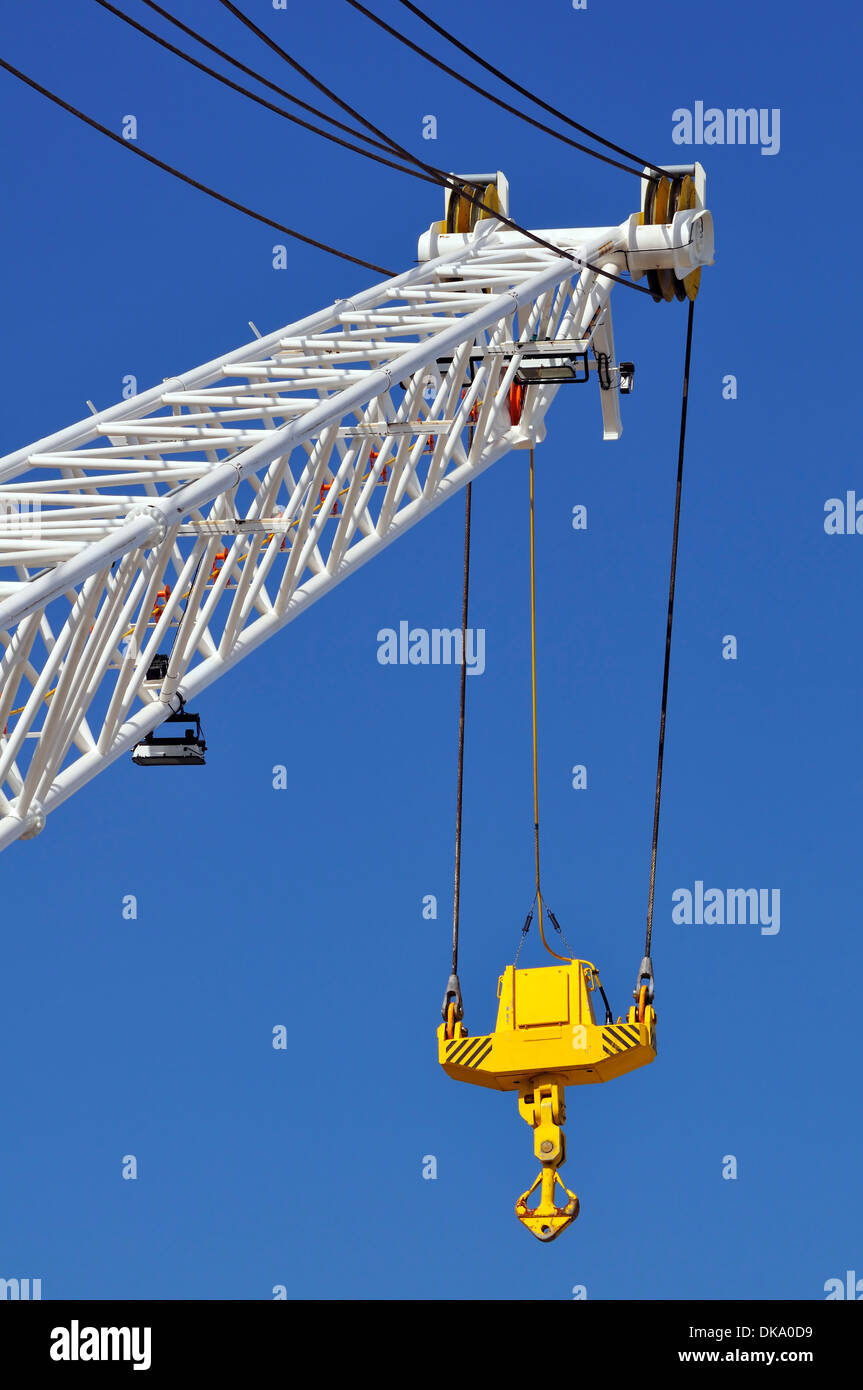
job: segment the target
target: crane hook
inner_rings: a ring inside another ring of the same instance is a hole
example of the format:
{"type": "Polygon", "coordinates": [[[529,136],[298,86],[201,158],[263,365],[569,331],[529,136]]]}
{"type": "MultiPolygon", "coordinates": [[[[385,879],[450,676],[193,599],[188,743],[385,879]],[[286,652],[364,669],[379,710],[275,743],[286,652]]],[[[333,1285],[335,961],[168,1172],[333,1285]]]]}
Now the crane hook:
{"type": "Polygon", "coordinates": [[[541,1171],[530,1188],[518,1199],[515,1209],[518,1219],[541,1241],[548,1242],[554,1239],[578,1217],[580,1206],[578,1197],[565,1186],[557,1170],[566,1160],[566,1141],[560,1126],[565,1122],[565,1079],[550,1075],[523,1082],[519,1089],[519,1109],[522,1116],[533,1128],[535,1153],[542,1163],[541,1171]],[[569,1199],[562,1207],[555,1203],[555,1192],[558,1184],[569,1199]],[[528,1207],[528,1199],[539,1186],[541,1194],[535,1208],[528,1207]]]}

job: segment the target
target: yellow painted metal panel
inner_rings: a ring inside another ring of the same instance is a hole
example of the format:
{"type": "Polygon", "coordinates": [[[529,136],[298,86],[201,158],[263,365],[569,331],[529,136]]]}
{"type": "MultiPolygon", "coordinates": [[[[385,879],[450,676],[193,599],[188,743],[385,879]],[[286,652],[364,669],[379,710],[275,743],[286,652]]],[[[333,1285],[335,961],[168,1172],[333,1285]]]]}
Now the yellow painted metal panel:
{"type": "Polygon", "coordinates": [[[520,970],[515,973],[515,1024],[518,1029],[534,1026],[543,1026],[566,1024],[569,1020],[569,970],[563,966],[520,970]]]}

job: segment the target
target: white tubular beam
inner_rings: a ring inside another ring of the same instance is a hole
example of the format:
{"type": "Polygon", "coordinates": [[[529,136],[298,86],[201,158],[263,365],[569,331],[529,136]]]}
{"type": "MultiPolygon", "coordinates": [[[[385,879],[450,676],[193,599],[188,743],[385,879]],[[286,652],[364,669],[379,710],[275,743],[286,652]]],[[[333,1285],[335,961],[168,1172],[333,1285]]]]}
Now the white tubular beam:
{"type": "MultiPolygon", "coordinates": [[[[712,225],[702,205],[663,228],[641,228],[635,215],[618,227],[560,229],[540,234],[561,252],[541,248],[489,218],[466,236],[430,236],[436,254],[412,269],[0,459],[0,848],[39,832],[47,814],[176,711],[510,450],[542,441],[547,410],[560,388],[535,366],[598,353],[615,366],[609,300],[614,274],[673,264],[677,271],[712,257],[712,225]]],[[[616,388],[602,404],[606,438],[620,430],[616,388]]]]}
{"type": "MultiPolygon", "coordinates": [[[[41,608],[66,589],[74,586],[131,550],[145,547],[160,534],[163,525],[181,521],[190,511],[202,507],[281,454],[288,453],[308,435],[323,428],[391,387],[394,380],[409,377],[429,361],[429,342],[424,342],[396,359],[388,369],[378,369],[307,412],[302,419],[268,435],[266,440],[244,449],[237,462],[221,464],[169,497],[154,499],[146,515],[139,515],[114,531],[108,539],[90,544],[75,560],[69,560],[27,585],[20,597],[0,602],[0,628],[7,630],[29,614],[41,608]]],[[[457,347],[467,334],[474,335],[495,324],[502,314],[530,300],[570,272],[569,262],[553,261],[551,268],[527,280],[520,288],[490,299],[487,308],[478,310],[436,335],[432,341],[434,353],[439,356],[457,347]]],[[[596,252],[587,247],[586,259],[596,252]]]]}
{"type": "MultiPolygon", "coordinates": [[[[244,346],[180,376],[167,379],[162,384],[43,439],[0,460],[0,482],[27,466],[30,455],[36,449],[47,450],[62,447],[75,447],[87,439],[94,440],[108,432],[102,426],[146,413],[150,407],[159,408],[167,391],[184,392],[190,388],[210,381],[226,369],[233,369],[248,359],[255,360],[277,348],[284,334],[294,334],[300,342],[308,335],[340,322],[341,305],[359,309],[378,300],[383,290],[396,290],[427,277],[427,266],[416,266],[401,274],[355,295],[350,299],[338,299],[329,307],[244,346]]],[[[464,249],[456,248],[440,257],[441,264],[464,258],[464,249]]]]}
{"type": "MultiPolygon", "coordinates": [[[[244,631],[229,657],[215,656],[197,666],[183,681],[175,697],[170,700],[153,702],[122,726],[108,751],[101,753],[97,750],[84,755],[69,768],[57,776],[42,802],[41,809],[47,815],[89,781],[100,770],[134,748],[139,741],[162,722],[170,710],[179,708],[180,700],[188,704],[223,674],[314,603],[333,586],[333,575],[323,573],[312,578],[296,591],[283,612],[259,619],[244,631]]],[[[443,481],[434,499],[428,502],[423,499],[411,503],[396,515],[385,538],[369,537],[357,543],[342,562],[335,582],[342,581],[480,474],[510,449],[505,444],[474,465],[466,464],[443,481]]],[[[27,831],[28,822],[13,815],[0,819],[0,851],[27,831]]]]}

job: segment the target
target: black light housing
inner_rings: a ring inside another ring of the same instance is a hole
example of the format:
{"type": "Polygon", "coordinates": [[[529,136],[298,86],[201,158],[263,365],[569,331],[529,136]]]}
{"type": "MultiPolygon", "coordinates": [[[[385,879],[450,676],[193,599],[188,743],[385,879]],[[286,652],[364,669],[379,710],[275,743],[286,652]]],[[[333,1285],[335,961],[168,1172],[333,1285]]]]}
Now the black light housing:
{"type": "Polygon", "coordinates": [[[157,766],[205,766],[206,744],[203,737],[199,715],[182,709],[166,717],[165,723],[181,723],[187,726],[183,734],[175,736],[150,733],[133,749],[132,760],[138,766],[150,767],[157,766]]]}
{"type": "Polygon", "coordinates": [[[158,653],[153,658],[147,670],[145,681],[149,683],[161,683],[166,677],[168,673],[169,661],[168,654],[158,653]]]}
{"type": "Polygon", "coordinates": [[[515,374],[516,381],[523,385],[540,383],[557,384],[583,384],[589,380],[589,364],[586,352],[568,352],[556,354],[524,352],[515,374]]]}

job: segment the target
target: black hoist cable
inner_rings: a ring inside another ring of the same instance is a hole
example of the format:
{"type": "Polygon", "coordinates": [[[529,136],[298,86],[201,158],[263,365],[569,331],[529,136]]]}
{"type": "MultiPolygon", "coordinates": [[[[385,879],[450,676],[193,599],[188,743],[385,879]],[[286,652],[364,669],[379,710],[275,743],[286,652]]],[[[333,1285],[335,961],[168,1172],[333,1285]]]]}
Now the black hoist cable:
{"type": "Polygon", "coordinates": [[[360,138],[386,152],[392,147],[388,144],[375,140],[293,94],[253,68],[247,65],[166,10],[155,0],[141,0],[144,4],[178,29],[237,69],[307,112],[348,133],[360,138]]]}
{"type": "MultiPolygon", "coordinates": [[[[437,180],[430,176],[386,158],[329,132],[279,106],[216,70],[127,15],[107,0],[94,0],[98,5],[166,50],[223,85],[268,110],[330,142],[415,178],[437,186],[437,180]]],[[[388,147],[340,122],[334,122],[340,128],[388,151],[388,147]]],[[[181,25],[150,0],[144,1],[188,32],[188,26],[181,25]]],[[[306,103],[300,102],[301,107],[325,119],[334,120],[306,103]]],[[[214,48],[203,37],[196,36],[201,43],[214,48]]],[[[289,93],[284,93],[288,100],[300,101],[289,93]]],[[[225,58],[232,61],[223,50],[215,49],[225,58]]],[[[240,68],[248,71],[243,64],[239,64],[240,68]]]]}
{"type": "Polygon", "coordinates": [[[644,957],[641,964],[635,995],[637,999],[643,985],[647,985],[647,1003],[652,1002],[654,985],[651,955],[656,869],[660,816],[672,635],[684,459],[694,311],[694,300],[690,300],[688,310],[678,456],[675,504],[669,582],[665,652],[660,716],[649,888],[644,957]]]}
{"type": "Polygon", "coordinates": [[[442,1014],[446,1022],[450,1002],[455,1004],[454,1018],[459,1019],[463,1018],[463,1004],[458,974],[461,857],[466,689],[467,666],[465,657],[468,621],[472,489],[470,482],[465,489],[465,520],[462,617],[462,638],[459,711],[455,847],[454,871],[452,967],[443,1002],[442,1014]]]}
{"type": "Polygon", "coordinates": [[[537,638],[536,607],[536,564],[534,482],[534,450],[531,446],[529,457],[529,518],[530,540],[530,607],[532,727],[533,796],[534,818],[535,896],[540,937],[543,945],[550,954],[561,960],[571,960],[572,956],[562,956],[549,945],[544,931],[543,908],[547,912],[556,930],[566,945],[559,923],[544,903],[541,888],[540,861],[538,725],[537,638]]]}
{"type": "MultiPolygon", "coordinates": [[[[438,23],[409,0],[398,0],[402,5],[466,56],[514,90],[556,118],[585,135],[628,159],[648,166],[656,177],[665,175],[666,171],[650,161],[644,160],[626,148],[610,141],[591,129],[579,123],[523,86],[496,67],[438,23]]],[[[423,54],[437,66],[445,66],[431,55],[423,54]]],[[[363,8],[352,0],[347,1],[358,9],[363,8]]],[[[598,152],[589,150],[595,157],[604,158],[598,152]]],[[[525,115],[513,108],[509,108],[517,115],[525,115]]],[[[457,73],[452,73],[461,80],[468,81],[457,73]]],[[[404,36],[396,35],[404,40],[404,36]]]]}
{"type": "MultiPolygon", "coordinates": [[[[348,4],[385,32],[431,64],[490,102],[551,137],[581,152],[639,178],[643,176],[642,168],[634,168],[577,141],[514,106],[438,58],[410,39],[398,29],[389,24],[357,0],[347,0],[348,4]]],[[[413,7],[409,6],[417,15],[483,66],[504,80],[509,81],[494,68],[448,35],[434,22],[413,7]]],[[[572,126],[622,154],[637,164],[642,161],[564,116],[559,116],[572,126]]],[[[648,177],[657,178],[666,172],[651,164],[650,168],[658,171],[648,177]]],[[[531,97],[544,107],[545,103],[531,97]]]]}
{"type": "MultiPolygon", "coordinates": [[[[542,945],[556,959],[572,962],[576,959],[575,954],[567,941],[557,918],[543,897],[541,885],[541,871],[539,812],[538,706],[537,657],[535,508],[534,465],[534,451],[531,447],[529,471],[530,569],[531,653],[532,725],[535,887],[534,899],[525,921],[514,962],[516,966],[523,945],[531,926],[534,908],[537,910],[539,931],[542,945]],[[568,954],[564,956],[553,949],[546,938],[543,917],[544,912],[568,954]]],[[[593,972],[606,1008],[606,1022],[612,1022],[611,1010],[598,976],[593,972]]]]}
{"type": "MultiPolygon", "coordinates": [[[[420,159],[376,126],[302,65],[230,0],[218,0],[219,3],[327,98],[373,135],[386,141],[393,152],[481,211],[488,211],[484,202],[485,194],[474,189],[456,177],[420,159]]],[[[588,269],[608,280],[622,284],[654,299],[654,291],[633,281],[585,260],[537,235],[498,210],[493,215],[496,221],[526,237],[529,241],[583,269],[588,269]]]]}
{"type": "Polygon", "coordinates": [[[391,278],[397,273],[341,250],[268,217],[223,194],[128,141],[10,64],[0,57],[0,67],[53,103],[133,154],[215,200],[287,236],[351,263],[391,278]]]}

